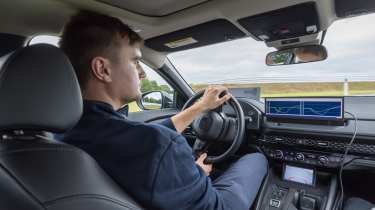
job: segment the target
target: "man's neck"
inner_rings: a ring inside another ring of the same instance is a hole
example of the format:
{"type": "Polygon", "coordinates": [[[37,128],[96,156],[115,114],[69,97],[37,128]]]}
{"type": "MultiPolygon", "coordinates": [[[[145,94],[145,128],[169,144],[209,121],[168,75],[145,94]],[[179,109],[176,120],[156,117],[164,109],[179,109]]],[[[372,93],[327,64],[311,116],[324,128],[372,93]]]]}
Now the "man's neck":
{"type": "Polygon", "coordinates": [[[99,101],[104,102],[109,104],[116,110],[120,108],[121,108],[122,104],[121,102],[117,102],[110,97],[106,94],[102,94],[99,92],[92,93],[89,91],[82,91],[82,96],[84,100],[88,100],[99,101]]]}

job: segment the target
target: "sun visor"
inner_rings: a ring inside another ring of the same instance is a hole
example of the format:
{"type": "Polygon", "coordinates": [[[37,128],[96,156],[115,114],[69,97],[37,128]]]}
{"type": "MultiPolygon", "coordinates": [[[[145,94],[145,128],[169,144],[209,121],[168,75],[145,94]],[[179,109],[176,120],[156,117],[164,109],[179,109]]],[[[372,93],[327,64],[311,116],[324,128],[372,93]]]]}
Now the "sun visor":
{"type": "Polygon", "coordinates": [[[245,36],[245,33],[240,30],[234,25],[230,22],[224,19],[218,19],[183,29],[146,40],[145,45],[150,48],[160,52],[172,52],[190,49],[203,46],[208,45],[240,38],[245,36]]]}
{"type": "Polygon", "coordinates": [[[280,9],[257,15],[243,18],[238,20],[239,24],[242,26],[257,38],[266,42],[272,42],[272,41],[289,39],[299,37],[317,33],[320,31],[320,27],[318,13],[316,7],[315,2],[309,2],[300,4],[280,9]]]}
{"type": "Polygon", "coordinates": [[[337,16],[341,18],[344,17],[348,17],[366,14],[373,13],[375,12],[375,1],[373,0],[335,0],[335,8],[337,16]]]}

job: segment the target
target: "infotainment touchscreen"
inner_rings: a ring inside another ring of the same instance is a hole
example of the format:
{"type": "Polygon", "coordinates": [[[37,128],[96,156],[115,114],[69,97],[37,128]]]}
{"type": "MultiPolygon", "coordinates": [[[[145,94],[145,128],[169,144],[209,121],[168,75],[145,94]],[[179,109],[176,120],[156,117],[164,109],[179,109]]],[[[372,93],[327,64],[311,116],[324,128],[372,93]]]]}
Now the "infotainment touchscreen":
{"type": "Polygon", "coordinates": [[[293,166],[289,165],[285,165],[284,167],[283,180],[285,180],[300,183],[308,185],[314,185],[315,177],[314,169],[310,169],[293,166]]]}
{"type": "Polygon", "coordinates": [[[283,118],[306,119],[329,120],[343,120],[343,97],[331,97],[329,98],[266,98],[266,117],[283,118]]]}

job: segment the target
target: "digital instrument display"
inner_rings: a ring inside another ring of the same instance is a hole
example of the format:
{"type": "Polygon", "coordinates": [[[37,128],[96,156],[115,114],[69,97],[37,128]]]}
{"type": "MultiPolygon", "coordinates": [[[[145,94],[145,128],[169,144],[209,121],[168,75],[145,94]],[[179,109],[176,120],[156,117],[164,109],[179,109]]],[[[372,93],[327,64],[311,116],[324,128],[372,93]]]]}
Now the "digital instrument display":
{"type": "Polygon", "coordinates": [[[238,98],[240,97],[253,99],[260,100],[260,95],[261,91],[259,87],[255,87],[253,88],[230,88],[229,91],[232,95],[238,98]]]}
{"type": "Polygon", "coordinates": [[[305,119],[330,120],[343,120],[343,97],[333,97],[331,98],[266,98],[266,117],[284,118],[305,119]]]}
{"type": "Polygon", "coordinates": [[[285,165],[284,170],[283,176],[283,180],[285,180],[300,183],[312,186],[313,184],[314,186],[314,179],[315,177],[314,170],[312,169],[303,168],[289,165],[285,165]]]}

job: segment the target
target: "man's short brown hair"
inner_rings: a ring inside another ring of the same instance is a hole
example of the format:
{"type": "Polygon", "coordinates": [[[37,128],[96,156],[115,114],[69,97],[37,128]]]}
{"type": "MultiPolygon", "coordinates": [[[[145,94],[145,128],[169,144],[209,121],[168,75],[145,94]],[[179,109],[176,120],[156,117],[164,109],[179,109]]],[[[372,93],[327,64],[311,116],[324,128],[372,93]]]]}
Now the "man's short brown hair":
{"type": "Polygon", "coordinates": [[[91,69],[91,62],[94,57],[99,56],[105,57],[113,61],[117,61],[118,57],[117,56],[118,50],[123,38],[127,37],[130,45],[142,42],[142,38],[127,25],[117,18],[109,16],[88,11],[82,11],[73,16],[65,26],[59,44],[61,48],[66,54],[70,60],[76,72],[81,88],[84,88],[89,77],[91,69]]]}

